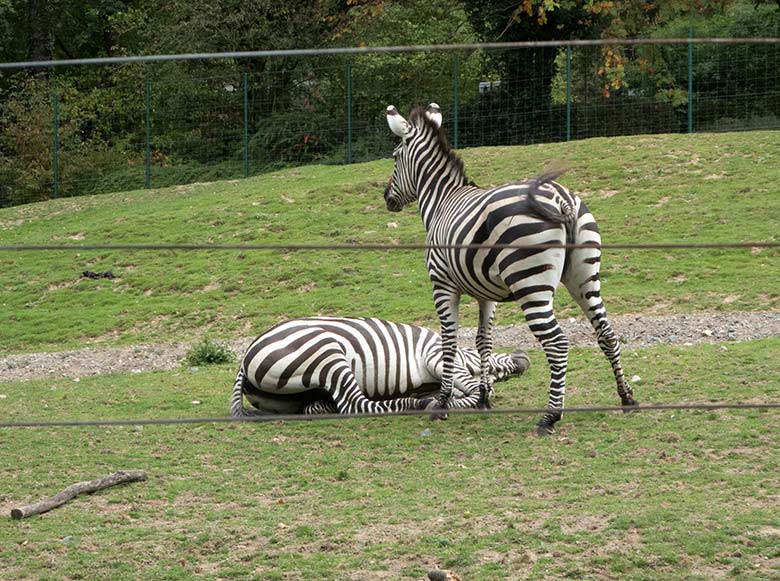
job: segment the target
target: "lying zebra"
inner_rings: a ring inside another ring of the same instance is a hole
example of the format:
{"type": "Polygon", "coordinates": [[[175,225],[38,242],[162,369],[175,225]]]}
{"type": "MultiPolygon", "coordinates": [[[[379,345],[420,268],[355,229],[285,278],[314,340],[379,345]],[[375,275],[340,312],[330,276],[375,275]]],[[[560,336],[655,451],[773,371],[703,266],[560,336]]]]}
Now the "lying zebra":
{"type": "MultiPolygon", "coordinates": [[[[252,342],[243,358],[236,377],[231,399],[231,417],[243,417],[273,413],[295,414],[336,413],[385,413],[424,408],[434,401],[426,397],[439,392],[443,366],[440,336],[426,328],[369,318],[310,317],[281,323],[259,336],[252,342]],[[244,396],[256,409],[244,408],[244,396]]],[[[457,354],[454,375],[455,397],[450,407],[476,407],[479,396],[480,357],[474,349],[460,349],[457,354]]],[[[496,382],[521,375],[531,365],[525,352],[518,351],[512,354],[494,354],[490,356],[490,372],[496,382]]]]}

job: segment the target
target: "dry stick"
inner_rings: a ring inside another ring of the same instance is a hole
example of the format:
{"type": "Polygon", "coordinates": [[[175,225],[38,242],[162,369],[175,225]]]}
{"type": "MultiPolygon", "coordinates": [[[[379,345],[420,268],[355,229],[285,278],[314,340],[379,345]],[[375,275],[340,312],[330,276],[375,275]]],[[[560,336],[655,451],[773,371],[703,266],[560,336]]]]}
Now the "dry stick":
{"type": "Polygon", "coordinates": [[[82,493],[90,493],[102,489],[128,482],[143,481],[147,480],[147,473],[142,470],[132,470],[128,471],[119,471],[95,480],[76,483],[68,487],[61,492],[32,504],[11,510],[11,518],[16,519],[21,519],[36,514],[45,512],[62,505],[82,493]]]}

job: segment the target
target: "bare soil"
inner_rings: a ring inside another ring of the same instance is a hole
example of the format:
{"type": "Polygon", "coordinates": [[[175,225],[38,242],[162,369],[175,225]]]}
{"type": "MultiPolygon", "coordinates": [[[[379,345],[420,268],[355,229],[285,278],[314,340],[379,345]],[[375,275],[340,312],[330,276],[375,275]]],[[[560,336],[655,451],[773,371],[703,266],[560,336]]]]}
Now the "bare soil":
{"type": "MultiPolygon", "coordinates": [[[[756,311],[752,312],[726,312],[676,315],[626,315],[609,317],[613,326],[626,348],[650,346],[660,344],[687,345],[741,341],[780,336],[780,311],[756,311]]],[[[192,345],[187,343],[159,345],[140,345],[128,347],[92,348],[58,352],[19,354],[0,356],[0,381],[19,381],[62,377],[75,378],[101,374],[172,369],[181,366],[185,355],[192,345]]],[[[538,344],[525,324],[498,326],[495,331],[495,346],[497,350],[538,348],[538,344]]],[[[596,346],[595,336],[586,319],[580,317],[560,320],[560,324],[574,346],[596,346]]],[[[226,342],[238,357],[242,355],[253,337],[245,337],[226,342]]],[[[473,344],[476,328],[462,328],[460,335],[464,344],[473,344]]]]}

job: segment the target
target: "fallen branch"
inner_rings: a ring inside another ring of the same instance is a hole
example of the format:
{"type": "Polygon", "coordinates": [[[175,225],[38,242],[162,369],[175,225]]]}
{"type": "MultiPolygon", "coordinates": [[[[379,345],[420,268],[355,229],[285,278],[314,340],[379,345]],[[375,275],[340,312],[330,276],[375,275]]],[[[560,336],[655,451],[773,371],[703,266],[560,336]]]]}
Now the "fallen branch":
{"type": "Polygon", "coordinates": [[[131,470],[129,471],[119,471],[95,480],[76,483],[67,487],[61,492],[32,504],[11,510],[11,516],[14,520],[45,512],[62,505],[82,493],[89,493],[123,483],[147,480],[147,473],[142,470],[131,470]]]}

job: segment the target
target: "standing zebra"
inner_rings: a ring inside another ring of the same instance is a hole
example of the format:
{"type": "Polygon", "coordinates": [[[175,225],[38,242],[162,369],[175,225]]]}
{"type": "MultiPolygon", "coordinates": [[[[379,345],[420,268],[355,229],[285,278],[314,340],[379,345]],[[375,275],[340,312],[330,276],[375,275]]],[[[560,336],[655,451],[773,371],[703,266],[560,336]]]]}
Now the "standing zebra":
{"type": "MultiPolygon", "coordinates": [[[[439,391],[443,369],[441,340],[438,334],[422,327],[368,318],[313,317],[292,320],[279,324],[256,338],[248,348],[238,371],[231,399],[231,416],[244,417],[261,413],[383,413],[425,408],[433,400],[416,398],[434,395],[439,391]],[[245,409],[243,403],[244,396],[257,409],[245,409]]],[[[454,407],[476,407],[480,386],[475,379],[481,368],[480,357],[474,350],[464,349],[456,353],[453,377],[456,395],[454,407]]],[[[522,374],[530,365],[526,353],[519,351],[511,355],[493,354],[488,361],[489,373],[497,381],[522,374]]]]}
{"type": "Polygon", "coordinates": [[[544,350],[550,369],[549,411],[537,423],[538,434],[551,434],[563,411],[569,344],[553,313],[553,298],[557,285],[562,281],[588,317],[596,333],[599,345],[611,364],[617,384],[617,391],[624,406],[637,405],[620,363],[620,344],[607,319],[605,308],[600,296],[600,237],[594,218],[579,197],[554,181],[552,175],[506,184],[487,190],[481,189],[467,179],[462,160],[451,150],[441,129],[441,114],[436,103],[426,109],[416,108],[407,122],[392,105],[387,108],[387,123],[401,141],[394,150],[394,170],[384,194],[387,210],[397,212],[415,200],[419,200],[419,211],[427,233],[426,261],[433,288],[434,304],[440,320],[444,363],[441,391],[435,407],[446,410],[452,391],[452,363],[456,354],[459,301],[463,293],[473,296],[479,302],[479,326],[476,341],[482,364],[480,379],[480,407],[489,407],[489,377],[487,362],[492,349],[492,327],[496,302],[519,301],[529,326],[544,350]],[[586,248],[452,248],[453,245],[531,245],[582,243],[586,248]]]}

